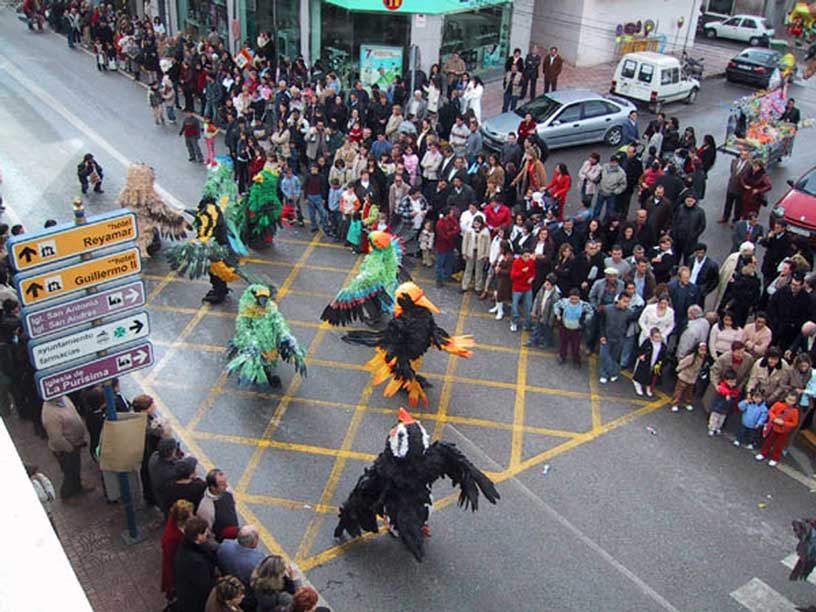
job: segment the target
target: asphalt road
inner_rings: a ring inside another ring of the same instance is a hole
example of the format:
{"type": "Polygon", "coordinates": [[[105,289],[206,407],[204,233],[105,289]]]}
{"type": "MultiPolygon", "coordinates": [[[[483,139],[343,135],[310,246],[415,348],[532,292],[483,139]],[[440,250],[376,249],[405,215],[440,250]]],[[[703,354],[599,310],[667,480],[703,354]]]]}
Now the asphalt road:
{"type": "MultiPolygon", "coordinates": [[[[708,439],[702,413],[671,415],[662,393],[649,403],[633,395],[628,379],[599,389],[593,361],[581,371],[557,366],[551,352],[524,350],[521,338],[487,315],[485,306],[451,286],[438,291],[423,272],[417,277],[443,311],[439,321],[448,329],[474,334],[481,346],[470,361],[429,354],[423,367],[433,382],[428,410],[419,414],[430,433],[459,444],[469,458],[496,478],[503,500],[474,514],[456,509],[449,485],[439,482],[426,563],[418,564],[386,534],[341,546],[331,538],[335,510],[371,458],[380,451],[400,400],[382,398],[361,369],[370,352],[340,343],[338,331],[319,326],[319,312],[356,264],[353,256],[300,229],[282,231],[273,249],[255,257],[251,266],[280,286],[282,311],[309,352],[309,378],[300,381],[286,366],[279,369],[284,385],[280,394],[241,390],[224,378],[222,349],[232,333],[236,300],[214,308],[199,303],[207,284],[175,278],[160,258],[145,263],[158,365],[126,381],[127,391],[153,393],[185,444],[208,467],[216,464],[228,472],[245,519],[261,526],[265,546],[294,558],[336,611],[429,610],[676,611],[701,612],[759,610],[758,594],[745,607],[730,594],[756,579],[788,600],[807,605],[816,601],[811,585],[789,583],[782,560],[793,551],[790,519],[812,515],[811,481],[760,465],[722,439],[708,439]]],[[[144,89],[119,75],[98,73],[91,58],[80,51],[69,52],[62,38],[30,33],[6,10],[0,18],[0,165],[8,219],[36,230],[47,218],[70,219],[69,202],[79,192],[74,170],[83,152],[92,151],[105,168],[105,194],[85,199],[89,214],[113,208],[129,162],[150,162],[170,200],[188,207],[198,201],[204,170],[187,162],[183,142],[172,129],[153,126],[144,89]]],[[[722,139],[729,102],[749,90],[720,81],[707,81],[696,105],[668,107],[682,122],[722,139]]],[[[710,226],[705,235],[713,257],[721,260],[730,245],[729,229],[716,224],[724,194],[727,159],[719,159],[712,173],[705,203],[710,226]]],[[[809,132],[800,134],[793,157],[773,171],[772,201],[784,192],[786,178],[794,178],[812,164],[809,132]]],[[[812,87],[794,87],[804,117],[816,116],[816,94],[812,87]]],[[[554,152],[552,158],[575,170],[593,147],[554,152]]]]}

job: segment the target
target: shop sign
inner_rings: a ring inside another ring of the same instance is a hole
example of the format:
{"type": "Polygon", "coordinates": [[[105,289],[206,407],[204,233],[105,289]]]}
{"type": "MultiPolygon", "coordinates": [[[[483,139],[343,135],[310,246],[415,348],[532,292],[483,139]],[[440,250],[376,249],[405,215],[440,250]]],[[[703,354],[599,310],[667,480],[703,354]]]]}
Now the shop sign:
{"type": "Polygon", "coordinates": [[[387,9],[392,11],[397,10],[402,6],[404,0],[383,0],[383,4],[387,9]]]}
{"type": "Polygon", "coordinates": [[[361,80],[364,86],[369,88],[376,84],[383,90],[387,89],[396,77],[403,74],[403,47],[361,44],[360,49],[360,70],[361,80]]]}

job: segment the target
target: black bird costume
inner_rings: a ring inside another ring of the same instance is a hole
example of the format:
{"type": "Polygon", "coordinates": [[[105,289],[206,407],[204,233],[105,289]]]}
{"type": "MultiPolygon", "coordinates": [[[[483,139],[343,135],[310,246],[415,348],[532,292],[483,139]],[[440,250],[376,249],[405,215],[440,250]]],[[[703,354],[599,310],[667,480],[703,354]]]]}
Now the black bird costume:
{"type": "Polygon", "coordinates": [[[471,335],[451,336],[434,322],[433,313],[439,313],[438,309],[425,295],[421,288],[412,282],[405,282],[398,287],[395,294],[396,302],[393,317],[383,331],[353,331],[343,336],[343,341],[375,347],[375,355],[366,365],[374,376],[373,384],[378,385],[391,378],[383,393],[387,397],[393,396],[400,388],[407,390],[410,406],[416,406],[420,397],[427,407],[428,401],[424,388],[428,386],[426,379],[417,373],[424,354],[432,347],[466,358],[473,354],[469,349],[475,345],[471,335]]]}
{"type": "Polygon", "coordinates": [[[424,538],[427,533],[427,522],[432,505],[431,488],[435,481],[444,477],[450,478],[454,487],[460,487],[459,506],[477,511],[480,491],[491,504],[501,498],[493,482],[469,461],[454,444],[440,441],[429,444],[429,436],[419,421],[415,420],[405,409],[400,408],[398,425],[390,431],[385,448],[359,479],[354,489],[339,510],[339,521],[334,533],[338,539],[346,532],[353,537],[359,537],[363,531],[378,533],[377,517],[382,516],[392,535],[399,538],[420,563],[424,555],[424,538]]]}
{"type": "Polygon", "coordinates": [[[807,580],[816,565],[816,519],[792,520],[793,531],[799,542],[796,549],[798,559],[789,576],[790,581],[803,580],[807,580]]]}

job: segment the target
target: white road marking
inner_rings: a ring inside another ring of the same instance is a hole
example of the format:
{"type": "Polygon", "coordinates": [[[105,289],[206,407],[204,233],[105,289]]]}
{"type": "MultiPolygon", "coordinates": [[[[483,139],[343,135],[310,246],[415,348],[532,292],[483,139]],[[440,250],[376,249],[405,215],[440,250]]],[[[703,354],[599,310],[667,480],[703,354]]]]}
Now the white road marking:
{"type": "MultiPolygon", "coordinates": [[[[795,565],[798,560],[798,554],[794,553],[785,558],[780,562],[784,565],[789,569],[793,569],[795,565]]],[[[816,571],[812,572],[806,581],[811,584],[816,585],[816,571]]]]}
{"type": "Polygon", "coordinates": [[[758,578],[753,578],[752,580],[730,594],[733,599],[752,612],[796,612],[796,605],[770,587],[758,578]]]}
{"type": "MultiPolygon", "coordinates": [[[[26,76],[7,56],[0,54],[0,69],[4,70],[42,102],[50,107],[94,143],[108,155],[119,163],[126,169],[135,163],[120,152],[113,145],[94,129],[73,113],[57,99],[26,76]]],[[[185,208],[181,201],[155,182],[155,190],[163,199],[167,203],[180,211],[185,208]]]]}
{"type": "MultiPolygon", "coordinates": [[[[681,612],[675,606],[638,576],[619,561],[615,557],[582,531],[514,476],[504,482],[511,483],[545,513],[571,533],[581,542],[598,555],[614,569],[631,582],[645,595],[665,610],[669,612],[681,612]]],[[[454,432],[469,446],[475,455],[479,455],[481,463],[490,464],[493,471],[500,471],[504,469],[476,445],[459,431],[455,426],[448,424],[447,428],[454,432]]]]}

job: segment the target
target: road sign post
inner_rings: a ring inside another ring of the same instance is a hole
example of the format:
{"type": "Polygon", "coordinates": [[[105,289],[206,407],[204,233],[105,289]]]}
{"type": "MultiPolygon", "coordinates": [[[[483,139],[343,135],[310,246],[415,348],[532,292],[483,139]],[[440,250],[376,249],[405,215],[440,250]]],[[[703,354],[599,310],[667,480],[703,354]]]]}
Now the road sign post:
{"type": "MultiPolygon", "coordinates": [[[[11,262],[18,274],[15,280],[23,311],[24,327],[31,340],[28,347],[31,360],[37,372],[35,379],[39,395],[46,401],[102,382],[106,400],[106,418],[117,421],[116,400],[111,379],[152,365],[154,360],[153,348],[149,340],[149,320],[146,311],[132,311],[146,304],[145,285],[137,276],[141,271],[139,248],[133,244],[139,234],[135,214],[128,210],[120,210],[86,219],[82,201],[78,198],[73,202],[74,222],[10,240],[8,246],[11,262]],[[66,302],[64,297],[81,294],[66,302]],[[84,328],[60,334],[84,325],[84,328]]],[[[125,510],[127,529],[122,535],[125,542],[132,545],[146,537],[138,528],[127,473],[117,473],[122,503],[125,510]]]]}

